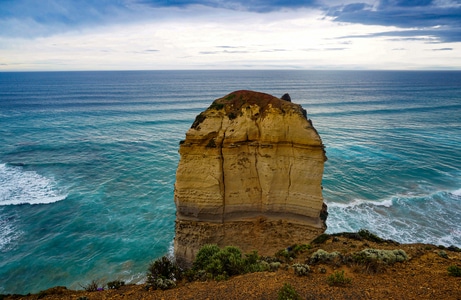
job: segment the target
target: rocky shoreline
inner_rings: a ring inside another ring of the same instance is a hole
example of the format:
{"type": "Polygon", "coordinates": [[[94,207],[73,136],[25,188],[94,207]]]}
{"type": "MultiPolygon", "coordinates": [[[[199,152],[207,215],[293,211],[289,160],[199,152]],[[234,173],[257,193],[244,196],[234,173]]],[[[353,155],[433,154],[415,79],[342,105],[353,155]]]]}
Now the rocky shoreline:
{"type": "Polygon", "coordinates": [[[461,277],[453,276],[447,269],[452,266],[461,267],[461,252],[459,248],[438,246],[426,244],[401,244],[391,241],[363,237],[349,233],[347,234],[325,235],[325,240],[312,244],[301,251],[294,257],[287,257],[278,270],[244,274],[220,281],[213,280],[188,282],[184,278],[174,289],[164,290],[148,290],[145,285],[126,285],[118,288],[92,292],[68,290],[64,287],[55,287],[36,294],[24,295],[1,295],[0,299],[70,299],[75,300],[126,299],[277,299],[284,284],[289,284],[301,299],[461,299],[461,277]],[[335,261],[312,262],[311,257],[319,248],[329,253],[338,252],[342,257],[368,249],[394,250],[398,249],[404,251],[408,256],[407,260],[393,264],[365,265],[335,261]],[[309,261],[310,271],[302,277],[294,273],[293,264],[304,264],[309,261]],[[348,281],[343,284],[331,284],[328,279],[341,272],[348,281]]]}

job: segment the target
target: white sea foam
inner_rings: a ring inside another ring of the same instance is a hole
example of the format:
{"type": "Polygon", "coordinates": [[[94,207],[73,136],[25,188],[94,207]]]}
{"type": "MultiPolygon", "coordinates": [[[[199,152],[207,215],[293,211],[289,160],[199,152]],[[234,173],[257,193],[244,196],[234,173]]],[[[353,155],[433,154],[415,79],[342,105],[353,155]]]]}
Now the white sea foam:
{"type": "Polygon", "coordinates": [[[399,194],[381,201],[370,201],[358,199],[348,203],[328,203],[328,209],[329,215],[327,220],[328,228],[327,232],[332,233],[350,231],[356,231],[360,229],[367,229],[383,237],[406,243],[421,242],[426,243],[461,246],[461,218],[457,212],[461,209],[461,204],[457,200],[461,196],[457,196],[461,191],[459,190],[451,193],[444,191],[437,191],[423,195],[419,193],[399,194]]]}
{"type": "Polygon", "coordinates": [[[36,204],[46,204],[56,202],[65,199],[67,195],[58,190],[53,179],[47,178],[33,171],[25,171],[22,167],[14,166],[9,166],[5,164],[0,164],[0,205],[36,204]]]}
{"type": "Polygon", "coordinates": [[[354,199],[353,201],[346,203],[340,203],[336,202],[328,203],[328,207],[330,208],[336,207],[344,209],[348,208],[352,208],[362,206],[376,206],[391,207],[393,204],[393,199],[387,199],[379,201],[373,201],[361,199],[354,199]]]}
{"type": "Polygon", "coordinates": [[[0,252],[5,250],[11,242],[13,240],[17,237],[19,233],[16,231],[12,223],[2,218],[0,218],[0,252]]]}
{"type": "Polygon", "coordinates": [[[457,189],[459,190],[456,190],[450,193],[453,195],[459,197],[461,197],[461,189],[457,189]]]}

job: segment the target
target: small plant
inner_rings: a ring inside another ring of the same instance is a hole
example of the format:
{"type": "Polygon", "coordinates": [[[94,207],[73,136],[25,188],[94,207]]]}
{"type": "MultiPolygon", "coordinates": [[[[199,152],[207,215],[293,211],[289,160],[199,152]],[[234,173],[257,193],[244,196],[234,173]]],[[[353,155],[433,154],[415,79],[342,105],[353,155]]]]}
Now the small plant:
{"type": "Polygon", "coordinates": [[[90,300],[88,298],[84,296],[80,296],[80,297],[76,299],[78,300],[90,300]]]}
{"type": "Polygon", "coordinates": [[[269,263],[269,271],[275,272],[276,271],[281,267],[281,263],[279,262],[273,262],[269,263]]]}
{"type": "Polygon", "coordinates": [[[337,271],[334,272],[334,273],[327,277],[327,281],[330,286],[344,286],[351,283],[352,281],[351,279],[346,277],[343,270],[341,272],[337,271]]]}
{"type": "Polygon", "coordinates": [[[220,109],[224,108],[224,104],[219,103],[215,101],[210,105],[209,109],[222,110],[220,109]]]}
{"type": "Polygon", "coordinates": [[[312,241],[313,244],[322,244],[327,241],[330,237],[330,235],[324,233],[324,234],[319,235],[319,236],[312,241]]]}
{"type": "Polygon", "coordinates": [[[103,290],[103,287],[99,287],[100,282],[97,280],[92,280],[91,282],[86,285],[80,285],[85,291],[89,292],[93,292],[101,290],[103,290]]]}
{"type": "Polygon", "coordinates": [[[452,265],[448,267],[448,272],[450,276],[459,277],[461,277],[461,267],[454,265],[452,265]]]}
{"type": "Polygon", "coordinates": [[[229,101],[235,98],[237,96],[235,94],[231,94],[229,95],[224,99],[228,101],[229,101]]]}
{"type": "Polygon", "coordinates": [[[438,250],[438,255],[443,258],[448,259],[448,256],[446,252],[447,251],[441,250],[439,252],[438,250]]]}
{"type": "MultiPolygon", "coordinates": [[[[67,290],[68,289],[64,286],[57,286],[46,290],[40,291],[37,296],[37,299],[42,299],[49,295],[63,295],[67,290]]],[[[2,299],[0,296],[0,300],[2,299]]]]}
{"type": "Polygon", "coordinates": [[[301,298],[297,291],[289,284],[287,283],[285,283],[278,293],[278,300],[301,300],[301,298]]]}
{"type": "Polygon", "coordinates": [[[281,260],[283,260],[287,262],[292,260],[297,257],[298,254],[307,250],[311,249],[311,246],[308,244],[295,244],[285,249],[279,250],[275,255],[275,257],[281,260]]]}
{"type": "Polygon", "coordinates": [[[298,276],[306,276],[308,275],[310,271],[310,267],[306,264],[302,264],[296,263],[297,264],[293,264],[292,267],[294,269],[294,273],[298,276]]]}
{"type": "Polygon", "coordinates": [[[158,259],[150,264],[148,268],[147,277],[146,283],[148,288],[151,287],[155,289],[161,289],[163,290],[171,288],[175,286],[175,281],[181,279],[182,274],[180,269],[175,262],[171,261],[168,257],[164,256],[162,258],[158,259]]]}
{"type": "Polygon", "coordinates": [[[384,240],[375,234],[374,234],[367,230],[362,229],[358,231],[358,235],[364,239],[372,242],[381,243],[385,242],[384,240]]]}
{"type": "Polygon", "coordinates": [[[206,117],[203,113],[199,113],[201,114],[197,115],[192,125],[191,124],[191,128],[199,130],[199,126],[206,118],[206,117]]]}
{"type": "Polygon", "coordinates": [[[107,285],[109,289],[118,289],[126,284],[125,283],[124,281],[116,280],[114,281],[108,282],[107,285]]]}
{"type": "Polygon", "coordinates": [[[310,261],[312,264],[319,263],[330,263],[335,261],[336,259],[341,257],[341,254],[338,252],[332,252],[330,253],[322,249],[319,249],[311,255],[310,261]]]}
{"type": "Polygon", "coordinates": [[[213,275],[213,277],[220,275],[226,275],[231,276],[240,274],[244,273],[244,262],[242,258],[242,254],[239,248],[231,246],[227,246],[212,256],[211,263],[206,266],[205,270],[213,275]]]}
{"type": "Polygon", "coordinates": [[[389,265],[393,264],[397,262],[402,262],[408,260],[408,256],[405,251],[400,249],[398,250],[392,250],[370,249],[366,249],[356,253],[354,259],[358,262],[366,262],[374,260],[380,261],[384,263],[389,265]]]}
{"type": "Polygon", "coordinates": [[[193,263],[193,269],[198,270],[204,270],[206,266],[210,264],[213,256],[220,251],[220,249],[217,245],[213,244],[209,244],[205,245],[199,250],[193,263]]]}
{"type": "Polygon", "coordinates": [[[218,280],[224,280],[231,276],[247,273],[265,271],[270,269],[270,264],[262,260],[256,251],[246,254],[244,258],[239,248],[231,246],[228,246],[221,249],[216,245],[205,245],[198,252],[191,271],[187,272],[187,277],[189,280],[194,279],[202,280],[209,277],[218,280]]]}

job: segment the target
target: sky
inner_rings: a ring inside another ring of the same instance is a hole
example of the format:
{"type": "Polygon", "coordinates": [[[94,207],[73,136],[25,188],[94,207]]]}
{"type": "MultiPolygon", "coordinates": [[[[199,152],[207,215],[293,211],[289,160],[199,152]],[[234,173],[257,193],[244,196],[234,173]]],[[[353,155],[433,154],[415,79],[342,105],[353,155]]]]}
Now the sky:
{"type": "Polygon", "coordinates": [[[277,0],[73,0],[0,0],[0,71],[126,70],[255,69],[364,70],[461,70],[461,0],[296,0],[287,1],[277,0]]]}

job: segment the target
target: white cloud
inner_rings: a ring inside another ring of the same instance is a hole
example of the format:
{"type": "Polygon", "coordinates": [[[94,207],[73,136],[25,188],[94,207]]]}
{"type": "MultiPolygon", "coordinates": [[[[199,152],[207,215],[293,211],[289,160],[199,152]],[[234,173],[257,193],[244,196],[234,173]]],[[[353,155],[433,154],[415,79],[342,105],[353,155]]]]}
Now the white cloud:
{"type": "MultiPolygon", "coordinates": [[[[362,35],[396,29],[382,26],[368,26],[356,24],[341,24],[324,17],[320,11],[306,9],[281,11],[263,14],[197,7],[193,7],[186,10],[163,11],[169,14],[170,18],[157,18],[136,23],[83,29],[34,39],[0,37],[0,70],[49,70],[180,69],[235,69],[256,68],[357,69],[416,69],[430,67],[461,68],[461,60],[456,51],[423,51],[428,48],[424,41],[398,41],[383,37],[337,39],[342,36],[362,35]],[[201,11],[200,18],[195,15],[195,11],[201,11]],[[393,49],[406,49],[400,51],[393,49]]],[[[459,43],[451,43],[450,48],[456,49],[460,47],[459,43]]],[[[437,48],[445,48],[442,43],[437,48]]]]}

